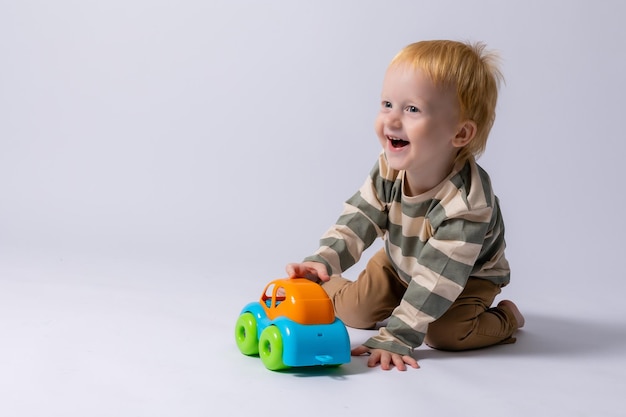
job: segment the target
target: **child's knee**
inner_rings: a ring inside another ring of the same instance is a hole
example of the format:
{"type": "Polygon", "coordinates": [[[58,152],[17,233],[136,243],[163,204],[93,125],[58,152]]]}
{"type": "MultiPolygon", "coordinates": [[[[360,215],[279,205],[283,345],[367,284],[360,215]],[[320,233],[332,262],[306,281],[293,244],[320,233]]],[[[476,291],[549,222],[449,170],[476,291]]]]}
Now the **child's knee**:
{"type": "Polygon", "coordinates": [[[374,320],[369,316],[367,309],[357,303],[358,297],[354,297],[350,292],[346,293],[347,289],[355,283],[335,274],[330,280],[322,284],[322,287],[326,292],[333,304],[335,315],[346,325],[353,328],[364,329],[372,329],[378,322],[374,320]]]}
{"type": "Polygon", "coordinates": [[[357,329],[370,330],[375,328],[378,322],[374,320],[368,320],[368,317],[364,317],[353,311],[343,311],[335,309],[336,311],[336,315],[346,326],[357,329]]]}
{"type": "Polygon", "coordinates": [[[467,349],[464,342],[464,337],[456,332],[454,326],[447,326],[437,323],[431,323],[426,334],[425,342],[429,347],[440,350],[457,351],[467,349]]]}

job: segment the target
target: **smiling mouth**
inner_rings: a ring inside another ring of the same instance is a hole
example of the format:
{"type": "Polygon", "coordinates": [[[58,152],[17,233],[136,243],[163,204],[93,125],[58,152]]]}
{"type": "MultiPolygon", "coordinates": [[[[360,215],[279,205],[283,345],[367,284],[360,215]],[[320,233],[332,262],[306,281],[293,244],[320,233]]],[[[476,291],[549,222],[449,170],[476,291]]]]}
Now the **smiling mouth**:
{"type": "Polygon", "coordinates": [[[396,149],[402,148],[410,144],[409,143],[409,142],[402,139],[397,138],[388,136],[387,138],[389,141],[392,147],[396,149]]]}

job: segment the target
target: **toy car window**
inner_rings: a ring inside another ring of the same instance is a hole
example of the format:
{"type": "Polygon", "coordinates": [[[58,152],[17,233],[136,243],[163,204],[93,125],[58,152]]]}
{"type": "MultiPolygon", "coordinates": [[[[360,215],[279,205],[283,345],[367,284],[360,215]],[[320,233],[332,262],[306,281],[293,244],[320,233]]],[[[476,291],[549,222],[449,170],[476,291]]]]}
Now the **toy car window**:
{"type": "Polygon", "coordinates": [[[285,300],[286,296],[286,292],[284,288],[283,287],[279,287],[276,291],[276,306],[278,306],[281,302],[285,300]]]}
{"type": "Polygon", "coordinates": [[[262,298],[263,301],[268,308],[277,307],[281,302],[285,300],[286,292],[284,288],[280,287],[276,288],[275,284],[270,284],[267,288],[262,298]],[[272,304],[272,298],[275,294],[275,305],[272,304]]]}
{"type": "Polygon", "coordinates": [[[271,303],[273,291],[275,284],[270,284],[267,288],[265,292],[262,297],[263,301],[268,308],[272,307],[271,303]]]}

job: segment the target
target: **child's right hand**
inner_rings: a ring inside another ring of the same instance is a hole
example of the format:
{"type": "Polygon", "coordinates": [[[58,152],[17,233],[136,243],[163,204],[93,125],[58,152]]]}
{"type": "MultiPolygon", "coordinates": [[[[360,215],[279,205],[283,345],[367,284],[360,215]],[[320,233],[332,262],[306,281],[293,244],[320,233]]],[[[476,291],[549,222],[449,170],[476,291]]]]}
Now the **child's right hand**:
{"type": "Polygon", "coordinates": [[[286,271],[290,278],[299,277],[307,278],[312,281],[316,282],[320,280],[324,282],[328,281],[330,277],[327,272],[326,267],[323,263],[315,262],[306,261],[308,262],[296,263],[291,263],[286,266],[286,271]]]}

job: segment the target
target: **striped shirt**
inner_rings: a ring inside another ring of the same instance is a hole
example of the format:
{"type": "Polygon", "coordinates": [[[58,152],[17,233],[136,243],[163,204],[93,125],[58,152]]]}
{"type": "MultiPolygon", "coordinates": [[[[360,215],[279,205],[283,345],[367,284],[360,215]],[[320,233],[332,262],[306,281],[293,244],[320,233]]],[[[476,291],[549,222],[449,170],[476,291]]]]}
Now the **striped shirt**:
{"type": "Polygon", "coordinates": [[[319,251],[304,260],[324,263],[330,274],[340,274],[358,261],[363,251],[379,237],[384,239],[386,252],[397,273],[408,285],[402,300],[378,335],[369,339],[365,345],[371,348],[379,348],[401,354],[408,354],[423,342],[429,323],[442,316],[462,291],[469,277],[487,279],[497,284],[506,285],[511,277],[505,254],[504,226],[497,197],[493,194],[489,176],[472,158],[463,164],[457,164],[447,178],[434,188],[418,196],[405,196],[402,191],[405,172],[389,168],[382,152],[366,181],[356,194],[345,203],[343,212],[336,223],[321,238],[319,251]]]}

